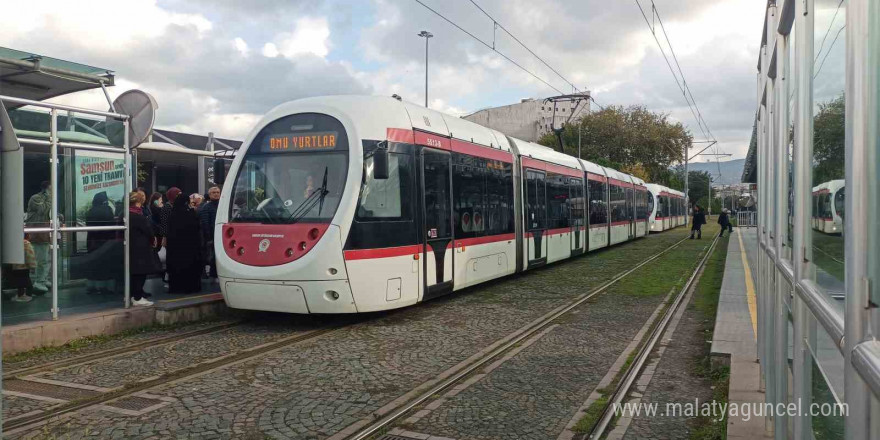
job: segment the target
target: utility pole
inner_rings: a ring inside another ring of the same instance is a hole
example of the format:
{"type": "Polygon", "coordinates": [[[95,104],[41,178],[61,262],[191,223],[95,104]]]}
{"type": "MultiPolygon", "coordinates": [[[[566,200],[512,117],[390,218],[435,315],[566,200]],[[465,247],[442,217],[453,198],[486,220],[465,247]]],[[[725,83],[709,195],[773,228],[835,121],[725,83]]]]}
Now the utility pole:
{"type": "MultiPolygon", "coordinates": [[[[689,172],[688,167],[689,159],[688,157],[689,153],[687,145],[684,150],[685,173],[684,190],[686,206],[686,210],[689,206],[689,186],[688,188],[689,180],[689,172]]],[[[685,214],[685,226],[689,226],[689,216],[687,212],[685,214]]]]}
{"type": "Polygon", "coordinates": [[[423,30],[417,35],[424,38],[426,43],[425,50],[425,63],[426,67],[425,74],[425,107],[428,108],[428,47],[428,43],[429,39],[434,35],[427,31],[423,30]]]}
{"type": "Polygon", "coordinates": [[[581,159],[582,159],[581,152],[581,125],[579,120],[578,123],[578,158],[581,159]]]}

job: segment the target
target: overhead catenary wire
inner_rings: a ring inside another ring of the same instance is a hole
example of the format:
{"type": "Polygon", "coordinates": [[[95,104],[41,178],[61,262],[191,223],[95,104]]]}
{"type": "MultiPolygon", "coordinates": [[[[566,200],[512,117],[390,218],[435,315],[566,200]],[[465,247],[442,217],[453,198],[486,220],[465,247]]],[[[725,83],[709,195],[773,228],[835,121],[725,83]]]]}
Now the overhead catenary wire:
{"type": "MultiPolygon", "coordinates": [[[[417,3],[475,40],[481,44],[499,55],[523,71],[555,91],[562,95],[566,93],[554,86],[544,79],[515,61],[509,56],[498,50],[495,46],[494,41],[490,44],[478,37],[436,10],[427,5],[422,0],[413,0],[417,3]]],[[[521,42],[477,4],[472,2],[476,6],[494,22],[494,26],[500,28],[509,35],[562,79],[576,90],[579,89],[575,86],[547,63],[521,42]]],[[[590,100],[599,107],[604,109],[591,95],[590,100]]]]}
{"type": "MultiPolygon", "coordinates": [[[[685,88],[681,83],[666,53],[656,34],[655,28],[652,25],[639,1],[635,0],[636,3],[646,23],[651,31],[653,37],[672,75],[688,106],[704,137],[708,138],[709,137],[703,127],[703,122],[697,114],[697,113],[692,104],[685,88]]],[[[715,141],[714,136],[711,140],[715,141]]],[[[684,80],[683,75],[681,80],[684,80]]],[[[664,34],[665,36],[665,30],[663,30],[664,34]]],[[[672,48],[671,43],[670,44],[670,48],[672,48]]],[[[666,36],[668,42],[668,36],[666,36]]],[[[661,30],[663,29],[661,25],[661,30]]]]}
{"type": "Polygon", "coordinates": [[[481,39],[465,29],[453,21],[434,9],[430,7],[420,0],[414,0],[414,1],[455,27],[461,31],[496,53],[520,69],[557,92],[560,94],[565,94],[565,93],[551,84],[546,80],[524,67],[509,57],[481,39]]]}
{"type": "MultiPolygon", "coordinates": [[[[499,28],[503,31],[538,60],[564,81],[570,85],[575,92],[579,93],[583,93],[575,84],[570,81],[559,72],[519,39],[485,10],[474,0],[469,1],[484,14],[488,18],[493,21],[494,29],[499,28]]],[[[591,94],[588,99],[601,109],[604,110],[604,107],[597,102],[591,94]]],[[[580,112],[585,106],[581,106],[577,113],[579,114],[580,112]]],[[[494,40],[493,42],[493,50],[494,48],[494,40]]],[[[584,89],[588,91],[588,87],[584,89]]],[[[573,117],[568,118],[572,119],[573,117]]]]}
{"type": "Polygon", "coordinates": [[[657,22],[659,23],[665,39],[669,48],[676,66],[682,79],[682,84],[687,92],[699,118],[697,122],[703,126],[708,133],[712,140],[716,140],[704,118],[689,87],[674,50],[674,48],[669,38],[658,9],[652,0],[652,11],[655,16],[656,14],[657,22]]]}

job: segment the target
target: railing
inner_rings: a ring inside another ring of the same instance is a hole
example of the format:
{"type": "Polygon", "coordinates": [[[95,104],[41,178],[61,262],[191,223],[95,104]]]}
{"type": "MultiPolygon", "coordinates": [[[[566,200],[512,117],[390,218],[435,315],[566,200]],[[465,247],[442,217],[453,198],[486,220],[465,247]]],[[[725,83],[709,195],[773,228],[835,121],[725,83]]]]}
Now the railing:
{"type": "Polygon", "coordinates": [[[741,211],[736,214],[737,227],[757,227],[757,212],[753,211],[741,211]]]}

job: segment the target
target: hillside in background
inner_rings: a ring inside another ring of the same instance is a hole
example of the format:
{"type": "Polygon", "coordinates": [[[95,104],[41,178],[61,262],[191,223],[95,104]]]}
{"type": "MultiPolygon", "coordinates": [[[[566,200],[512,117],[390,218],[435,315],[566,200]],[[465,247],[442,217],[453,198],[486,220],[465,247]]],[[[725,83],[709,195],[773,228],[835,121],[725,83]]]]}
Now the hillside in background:
{"type": "Polygon", "coordinates": [[[689,170],[694,171],[707,171],[712,175],[713,185],[726,185],[740,183],[742,175],[745,159],[736,159],[734,160],[713,162],[695,162],[689,164],[689,170]],[[721,174],[719,178],[719,165],[721,174]]]}

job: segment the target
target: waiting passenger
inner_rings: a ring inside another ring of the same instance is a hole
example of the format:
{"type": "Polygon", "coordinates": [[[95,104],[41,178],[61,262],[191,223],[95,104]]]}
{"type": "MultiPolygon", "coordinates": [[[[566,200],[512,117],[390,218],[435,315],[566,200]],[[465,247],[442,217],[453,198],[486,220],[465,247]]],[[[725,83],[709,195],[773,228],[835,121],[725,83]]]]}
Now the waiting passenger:
{"type": "Polygon", "coordinates": [[[147,196],[142,192],[136,191],[129,194],[129,247],[130,293],[133,306],[149,306],[154,304],[146,298],[146,294],[143,289],[147,276],[156,273],[161,273],[162,267],[157,255],[154,251],[154,244],[157,239],[152,223],[143,213],[143,206],[147,196]]]}
{"type": "MultiPolygon", "coordinates": [[[[34,249],[29,240],[28,234],[26,234],[23,242],[25,257],[24,264],[16,264],[6,265],[9,269],[9,273],[5,276],[4,287],[17,288],[17,295],[10,300],[15,302],[28,302],[32,300],[32,297],[28,295],[28,291],[33,287],[29,274],[30,270],[35,269],[37,265],[34,249]]],[[[43,294],[46,292],[39,292],[43,294]]]]}
{"type": "MultiPolygon", "coordinates": [[[[36,264],[33,280],[33,289],[40,293],[46,293],[49,289],[50,282],[49,275],[51,267],[50,248],[50,232],[37,232],[30,234],[31,241],[35,254],[36,264]]],[[[51,203],[50,181],[42,181],[40,192],[31,196],[28,202],[25,222],[27,226],[33,228],[50,226],[49,222],[51,215],[51,203]]]]}
{"type": "Polygon", "coordinates": [[[693,212],[692,228],[691,232],[690,239],[694,239],[695,232],[697,236],[696,239],[701,239],[701,228],[703,224],[706,224],[706,218],[705,214],[702,210],[698,205],[694,205],[693,212]]]}
{"type": "Polygon", "coordinates": [[[166,266],[169,279],[169,292],[174,293],[193,293],[201,290],[201,275],[204,269],[201,251],[201,233],[197,214],[185,200],[175,200],[168,221],[166,266]]]}
{"type": "MultiPolygon", "coordinates": [[[[86,265],[87,271],[87,285],[86,294],[106,294],[113,293],[116,289],[116,273],[106,270],[107,267],[112,267],[113,261],[120,256],[115,254],[117,231],[87,231],[86,248],[91,257],[92,264],[86,265]]],[[[102,191],[96,194],[92,201],[92,205],[86,216],[86,226],[114,226],[117,222],[114,210],[110,205],[110,200],[106,192],[102,191]]]]}

